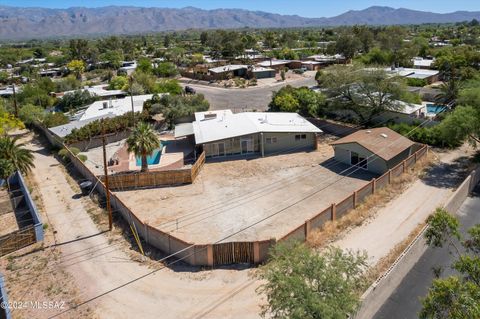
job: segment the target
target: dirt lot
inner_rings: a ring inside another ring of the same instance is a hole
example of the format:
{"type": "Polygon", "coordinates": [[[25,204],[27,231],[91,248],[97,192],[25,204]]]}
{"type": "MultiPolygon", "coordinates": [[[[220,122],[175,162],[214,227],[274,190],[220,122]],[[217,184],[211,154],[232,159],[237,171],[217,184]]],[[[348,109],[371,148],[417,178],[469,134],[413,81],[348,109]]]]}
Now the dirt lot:
{"type": "Polygon", "coordinates": [[[192,243],[208,243],[214,242],[255,223],[256,225],[228,238],[228,241],[257,240],[267,240],[271,238],[280,238],[334,202],[338,202],[355,190],[365,184],[375,176],[366,172],[358,172],[340,180],[338,173],[348,167],[332,160],[333,150],[326,142],[320,145],[317,151],[280,155],[263,158],[245,159],[207,163],[194,184],[181,186],[143,190],[117,192],[118,196],[127,204],[140,219],[177,237],[192,243]],[[310,195],[308,199],[300,201],[310,195]]]}

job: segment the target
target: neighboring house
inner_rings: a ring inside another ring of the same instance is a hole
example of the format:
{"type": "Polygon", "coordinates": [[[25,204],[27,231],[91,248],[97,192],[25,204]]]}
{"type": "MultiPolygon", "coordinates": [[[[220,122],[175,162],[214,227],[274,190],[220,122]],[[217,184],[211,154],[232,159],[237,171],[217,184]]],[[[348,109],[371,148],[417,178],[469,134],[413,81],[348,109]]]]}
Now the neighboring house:
{"type": "Polygon", "coordinates": [[[398,76],[407,78],[417,79],[421,79],[425,80],[429,85],[440,80],[440,73],[438,70],[424,69],[402,68],[395,68],[386,68],[385,71],[389,74],[393,76],[398,76]]]}
{"type": "Polygon", "coordinates": [[[207,157],[222,157],[230,155],[239,155],[258,154],[262,156],[273,154],[316,149],[317,142],[316,135],[322,131],[296,113],[282,113],[250,112],[233,114],[230,110],[221,110],[195,113],[195,121],[191,123],[180,124],[175,127],[175,138],[188,137],[193,138],[197,146],[203,148],[207,157]]]}
{"type": "Polygon", "coordinates": [[[382,174],[386,172],[404,160],[413,153],[414,142],[390,129],[386,127],[381,127],[357,131],[330,144],[334,147],[335,156],[335,160],[349,165],[353,165],[375,173],[382,174]]]}
{"type": "MultiPolygon", "coordinates": [[[[114,99],[97,101],[90,105],[84,112],[80,117],[79,120],[87,120],[92,118],[96,118],[109,115],[114,116],[119,116],[132,111],[132,105],[131,98],[130,96],[119,99],[114,99]]],[[[146,95],[141,95],[133,96],[133,108],[135,112],[142,112],[144,102],[152,98],[153,94],[148,94],[146,95]]],[[[160,96],[163,94],[159,94],[160,96]]]]}
{"type": "Polygon", "coordinates": [[[346,60],[344,56],[339,54],[331,55],[326,55],[320,54],[322,55],[313,55],[308,57],[309,60],[318,62],[323,66],[334,64],[343,64],[347,61],[346,60]]]}
{"type": "MultiPolygon", "coordinates": [[[[127,95],[127,92],[120,90],[109,90],[105,89],[109,86],[103,85],[97,85],[95,86],[90,86],[92,87],[86,86],[79,90],[86,91],[88,91],[92,96],[96,96],[106,98],[116,98],[123,97],[127,95]]],[[[57,93],[53,93],[52,95],[58,98],[62,98],[65,94],[73,93],[78,90],[70,90],[70,91],[61,92],[57,93]]]]}
{"type": "Polygon", "coordinates": [[[425,59],[421,57],[416,57],[412,59],[412,60],[415,69],[430,69],[435,61],[435,59],[434,58],[430,59],[425,59]]]}
{"type": "Polygon", "coordinates": [[[255,78],[259,79],[264,78],[268,78],[275,77],[275,69],[254,66],[240,65],[226,65],[209,69],[208,71],[211,76],[216,80],[226,79],[234,77],[255,78]]]}
{"type": "Polygon", "coordinates": [[[301,61],[293,60],[283,60],[269,59],[271,60],[267,60],[257,63],[257,66],[273,69],[277,72],[279,72],[284,69],[286,68],[293,69],[297,69],[301,68],[301,61]]]}
{"type": "Polygon", "coordinates": [[[397,105],[396,110],[388,110],[382,113],[377,116],[375,116],[374,120],[377,124],[378,122],[384,123],[390,120],[396,123],[405,123],[412,124],[420,119],[425,118],[427,112],[425,105],[421,104],[416,104],[408,103],[401,101],[394,101],[397,105]]]}
{"type": "Polygon", "coordinates": [[[107,115],[95,117],[84,120],[80,120],[72,121],[66,124],[54,127],[49,128],[48,130],[52,133],[58,138],[62,139],[71,133],[73,129],[79,129],[90,123],[103,118],[112,118],[116,116],[112,114],[107,114],[107,115]]]}
{"type": "Polygon", "coordinates": [[[130,75],[136,70],[137,66],[137,62],[135,61],[124,61],[123,60],[122,65],[119,69],[119,71],[122,71],[127,73],[127,75],[130,75]]]}
{"type": "Polygon", "coordinates": [[[301,67],[307,69],[305,70],[314,71],[319,70],[322,64],[320,62],[316,61],[302,61],[301,63],[301,67]]]}

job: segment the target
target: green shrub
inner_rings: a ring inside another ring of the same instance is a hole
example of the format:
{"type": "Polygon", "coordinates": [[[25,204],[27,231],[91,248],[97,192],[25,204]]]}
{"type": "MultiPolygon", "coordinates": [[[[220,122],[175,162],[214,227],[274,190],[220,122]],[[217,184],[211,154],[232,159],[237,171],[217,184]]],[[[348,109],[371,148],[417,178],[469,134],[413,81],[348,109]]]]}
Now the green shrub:
{"type": "Polygon", "coordinates": [[[428,84],[426,80],[424,79],[411,78],[407,78],[407,84],[408,86],[417,87],[422,87],[427,85],[428,84]]]}
{"type": "Polygon", "coordinates": [[[54,127],[62,125],[67,124],[69,121],[68,117],[64,114],[60,112],[55,112],[57,113],[49,113],[45,116],[43,124],[48,128],[54,127]]]}
{"type": "Polygon", "coordinates": [[[68,161],[69,159],[68,154],[69,154],[67,150],[67,149],[64,148],[62,149],[58,152],[58,154],[63,161],[68,161]]]}
{"type": "Polygon", "coordinates": [[[88,157],[87,156],[83,154],[79,154],[78,157],[82,162],[83,162],[87,161],[88,157]]]}

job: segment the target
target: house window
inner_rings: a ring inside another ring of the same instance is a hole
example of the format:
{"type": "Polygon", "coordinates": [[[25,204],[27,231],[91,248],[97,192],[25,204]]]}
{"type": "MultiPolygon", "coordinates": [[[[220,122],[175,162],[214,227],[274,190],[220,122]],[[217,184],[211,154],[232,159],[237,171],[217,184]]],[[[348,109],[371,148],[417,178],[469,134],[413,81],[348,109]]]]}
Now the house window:
{"type": "Polygon", "coordinates": [[[273,144],[277,143],[277,137],[267,137],[266,140],[266,144],[273,144]]]}
{"type": "Polygon", "coordinates": [[[297,141],[302,140],[306,140],[306,134],[298,134],[296,135],[295,136],[295,140],[297,141]]]}
{"type": "Polygon", "coordinates": [[[352,151],[351,154],[351,165],[357,166],[364,169],[368,169],[368,161],[366,157],[357,153],[352,151]]]}

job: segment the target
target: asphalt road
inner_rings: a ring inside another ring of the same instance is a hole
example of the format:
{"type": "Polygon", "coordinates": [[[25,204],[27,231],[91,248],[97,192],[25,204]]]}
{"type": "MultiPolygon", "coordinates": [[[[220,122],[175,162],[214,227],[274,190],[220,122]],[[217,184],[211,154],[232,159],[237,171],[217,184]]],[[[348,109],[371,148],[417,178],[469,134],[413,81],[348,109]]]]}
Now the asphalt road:
{"type": "Polygon", "coordinates": [[[181,83],[182,87],[187,85],[194,88],[199,93],[204,94],[206,99],[210,102],[210,110],[232,109],[232,111],[251,110],[263,111],[266,110],[268,105],[271,100],[273,91],[277,91],[282,87],[288,84],[295,87],[308,86],[308,87],[316,85],[316,81],[312,76],[299,79],[277,83],[268,86],[256,87],[252,87],[243,89],[237,88],[231,88],[227,89],[214,86],[210,86],[201,84],[189,84],[181,83]]]}
{"type": "MultiPolygon", "coordinates": [[[[428,248],[418,261],[383,305],[373,318],[376,319],[407,319],[418,318],[418,314],[421,309],[421,303],[420,299],[426,295],[434,277],[433,274],[433,267],[442,267],[443,271],[441,276],[446,277],[454,273],[450,266],[455,259],[455,255],[449,253],[447,247],[442,248],[428,248]]],[[[458,212],[458,216],[462,227],[462,231],[465,236],[466,230],[476,224],[480,223],[480,186],[477,186],[473,197],[468,197],[458,212]]]]}

